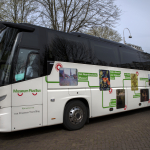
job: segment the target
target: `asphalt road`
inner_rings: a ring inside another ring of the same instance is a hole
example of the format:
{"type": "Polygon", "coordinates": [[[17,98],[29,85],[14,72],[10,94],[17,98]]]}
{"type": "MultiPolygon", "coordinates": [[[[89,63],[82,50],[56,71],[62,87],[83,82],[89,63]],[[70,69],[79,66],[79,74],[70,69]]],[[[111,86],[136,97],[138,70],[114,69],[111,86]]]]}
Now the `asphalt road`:
{"type": "Polygon", "coordinates": [[[82,129],[75,131],[68,131],[64,129],[62,125],[49,126],[45,127],[20,131],[9,133],[0,133],[0,150],[58,150],[78,150],[76,149],[85,150],[150,150],[150,107],[139,109],[112,115],[106,116],[90,119],[90,123],[85,125],[82,129]]]}

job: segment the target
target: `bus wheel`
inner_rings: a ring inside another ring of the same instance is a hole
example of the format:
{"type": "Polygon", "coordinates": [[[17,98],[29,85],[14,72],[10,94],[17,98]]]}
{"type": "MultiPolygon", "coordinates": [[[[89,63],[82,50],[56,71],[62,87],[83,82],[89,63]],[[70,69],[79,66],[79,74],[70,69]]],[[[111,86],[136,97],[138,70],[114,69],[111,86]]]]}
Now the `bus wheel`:
{"type": "Polygon", "coordinates": [[[69,130],[75,130],[79,129],[83,127],[87,119],[87,109],[85,105],[81,101],[77,100],[78,101],[72,101],[67,104],[64,111],[63,122],[63,123],[66,129],[67,128],[69,130]]]}

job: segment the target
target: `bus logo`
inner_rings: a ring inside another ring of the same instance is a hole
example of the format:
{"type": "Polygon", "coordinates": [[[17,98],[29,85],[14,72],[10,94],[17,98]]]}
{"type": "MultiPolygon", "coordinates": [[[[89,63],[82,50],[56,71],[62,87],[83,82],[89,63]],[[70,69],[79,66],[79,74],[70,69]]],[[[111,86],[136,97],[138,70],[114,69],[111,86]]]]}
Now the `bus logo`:
{"type": "Polygon", "coordinates": [[[36,94],[32,93],[35,97],[37,94],[36,92],[36,94]]]}
{"type": "MultiPolygon", "coordinates": [[[[24,93],[20,94],[18,92],[18,96],[22,96],[23,94],[24,93]]],[[[36,93],[37,94],[32,93],[32,95],[36,96],[38,94],[36,93]]]]}
{"type": "Polygon", "coordinates": [[[57,63],[55,66],[55,68],[58,72],[59,70],[59,68],[63,68],[63,67],[61,63],[57,63]]]}
{"type": "Polygon", "coordinates": [[[23,94],[24,93],[20,94],[18,92],[18,96],[22,96],[23,94]]]}
{"type": "Polygon", "coordinates": [[[126,104],[124,110],[126,110],[127,109],[127,105],[126,104]]]}
{"type": "Polygon", "coordinates": [[[112,91],[112,88],[110,88],[109,92],[111,95],[112,91]]]}
{"type": "Polygon", "coordinates": [[[138,71],[136,72],[137,76],[139,75],[138,71]]]}
{"type": "Polygon", "coordinates": [[[27,92],[32,93],[33,96],[36,96],[38,92],[42,92],[41,91],[40,89],[35,89],[23,90],[19,90],[15,89],[17,90],[13,89],[13,93],[17,93],[18,96],[23,96],[23,92],[24,93],[29,93],[27,92]],[[22,93],[22,94],[18,94],[21,93],[22,93]],[[34,95],[34,93],[35,93],[35,94],[34,95]]]}

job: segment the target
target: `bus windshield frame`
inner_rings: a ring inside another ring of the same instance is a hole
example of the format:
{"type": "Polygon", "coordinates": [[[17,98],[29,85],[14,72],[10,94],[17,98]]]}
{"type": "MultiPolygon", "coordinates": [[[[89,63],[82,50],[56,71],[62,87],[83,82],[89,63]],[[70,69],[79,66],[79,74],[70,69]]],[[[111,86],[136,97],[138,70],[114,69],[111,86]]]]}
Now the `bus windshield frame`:
{"type": "Polygon", "coordinates": [[[14,52],[13,53],[13,48],[17,35],[19,32],[19,30],[18,29],[10,28],[6,27],[8,28],[2,28],[4,29],[0,30],[0,86],[2,86],[10,84],[10,74],[12,65],[12,61],[14,52]]]}

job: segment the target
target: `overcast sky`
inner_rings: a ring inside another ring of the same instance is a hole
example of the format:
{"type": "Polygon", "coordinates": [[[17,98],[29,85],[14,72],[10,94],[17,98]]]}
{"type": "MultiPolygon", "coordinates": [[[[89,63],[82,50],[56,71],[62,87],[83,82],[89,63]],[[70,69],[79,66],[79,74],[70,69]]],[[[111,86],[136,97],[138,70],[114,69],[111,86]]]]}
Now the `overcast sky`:
{"type": "MultiPolygon", "coordinates": [[[[141,46],[144,51],[150,53],[150,0],[116,0],[115,3],[122,11],[122,16],[121,14],[120,20],[116,26],[115,30],[117,30],[121,35],[123,38],[123,30],[124,30],[125,39],[126,43],[130,43],[139,46],[141,46]],[[126,29],[123,28],[129,28],[130,32],[131,32],[132,38],[128,38],[129,34],[129,31],[126,29]]],[[[123,42],[124,41],[120,42],[123,43],[123,42]]]]}

